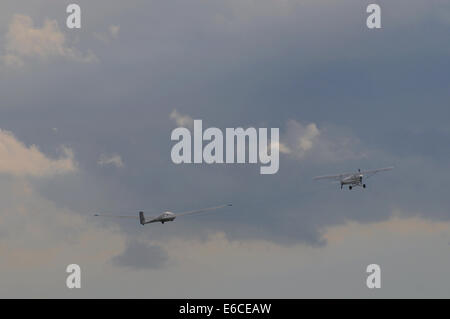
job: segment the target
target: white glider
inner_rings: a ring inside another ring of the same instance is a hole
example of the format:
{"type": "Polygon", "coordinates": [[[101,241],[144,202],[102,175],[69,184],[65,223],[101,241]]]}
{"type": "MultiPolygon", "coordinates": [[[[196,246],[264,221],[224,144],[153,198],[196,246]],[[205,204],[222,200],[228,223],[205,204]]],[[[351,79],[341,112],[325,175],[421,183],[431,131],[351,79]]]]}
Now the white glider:
{"type": "Polygon", "coordinates": [[[372,170],[362,171],[359,168],[357,173],[345,173],[337,175],[321,176],[315,177],[314,180],[334,180],[340,182],[341,188],[342,189],[344,185],[349,185],[350,191],[354,186],[358,186],[366,188],[366,184],[363,183],[363,178],[367,179],[372,176],[379,172],[388,171],[393,169],[395,167],[388,167],[382,168],[372,170]]]}
{"type": "Polygon", "coordinates": [[[201,209],[197,210],[187,211],[178,213],[174,213],[167,211],[158,216],[147,219],[146,218],[143,211],[139,212],[138,216],[124,215],[126,216],[120,215],[96,214],[93,216],[104,217],[127,218],[135,219],[139,219],[141,225],[159,222],[163,224],[166,222],[173,221],[178,217],[189,215],[202,213],[206,213],[214,210],[227,207],[232,206],[232,204],[224,205],[206,208],[201,209]]]}

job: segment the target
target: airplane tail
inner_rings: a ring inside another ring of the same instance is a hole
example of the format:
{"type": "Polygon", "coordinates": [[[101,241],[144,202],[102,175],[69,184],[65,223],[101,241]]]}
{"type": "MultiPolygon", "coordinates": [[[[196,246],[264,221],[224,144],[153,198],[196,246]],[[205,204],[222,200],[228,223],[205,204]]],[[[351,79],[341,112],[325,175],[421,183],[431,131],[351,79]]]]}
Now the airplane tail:
{"type": "Polygon", "coordinates": [[[140,224],[143,225],[145,224],[145,219],[144,212],[140,211],[139,214],[140,224]]]}

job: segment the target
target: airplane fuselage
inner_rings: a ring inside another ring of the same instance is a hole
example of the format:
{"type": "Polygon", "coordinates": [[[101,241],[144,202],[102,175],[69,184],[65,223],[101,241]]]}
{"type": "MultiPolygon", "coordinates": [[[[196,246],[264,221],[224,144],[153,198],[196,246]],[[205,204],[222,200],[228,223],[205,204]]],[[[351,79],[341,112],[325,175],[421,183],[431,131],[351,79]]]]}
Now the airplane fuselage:
{"type": "Polygon", "coordinates": [[[365,188],[365,184],[363,184],[363,174],[356,173],[345,178],[340,181],[341,187],[341,188],[345,185],[349,185],[350,189],[354,186],[360,186],[364,188],[365,188]]]}

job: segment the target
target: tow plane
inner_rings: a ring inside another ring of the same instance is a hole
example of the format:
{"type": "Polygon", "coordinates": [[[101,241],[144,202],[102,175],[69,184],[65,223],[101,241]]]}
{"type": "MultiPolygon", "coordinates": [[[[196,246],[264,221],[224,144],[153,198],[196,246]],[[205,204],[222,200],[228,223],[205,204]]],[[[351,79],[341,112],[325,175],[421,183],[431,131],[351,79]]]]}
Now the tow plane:
{"type": "Polygon", "coordinates": [[[338,181],[342,190],[344,185],[349,185],[348,186],[351,191],[353,187],[359,187],[366,188],[366,184],[363,181],[380,172],[388,171],[393,169],[395,167],[387,167],[385,168],[381,168],[372,170],[362,171],[359,168],[358,171],[354,173],[345,173],[337,175],[319,176],[315,177],[314,180],[329,180],[338,181]]]}

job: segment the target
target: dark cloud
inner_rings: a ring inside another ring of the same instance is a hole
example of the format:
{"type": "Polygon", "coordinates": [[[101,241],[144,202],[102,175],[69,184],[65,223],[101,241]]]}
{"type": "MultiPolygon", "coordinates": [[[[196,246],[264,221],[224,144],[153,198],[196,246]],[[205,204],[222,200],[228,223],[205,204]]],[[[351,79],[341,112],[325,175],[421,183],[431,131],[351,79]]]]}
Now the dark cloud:
{"type": "Polygon", "coordinates": [[[161,268],[165,265],[168,260],[168,254],[162,247],[155,245],[148,244],[134,240],[129,240],[123,253],[117,256],[112,259],[113,264],[124,267],[128,267],[136,269],[157,269],[161,268]]]}
{"type": "MultiPolygon", "coordinates": [[[[210,231],[225,231],[230,238],[261,238],[284,242],[320,243],[320,228],[350,219],[365,222],[384,219],[397,209],[416,214],[421,211],[429,218],[448,219],[450,203],[441,186],[450,183],[448,164],[448,121],[450,117],[448,64],[449,58],[448,27],[443,12],[450,12],[450,6],[430,6],[421,1],[400,1],[383,4],[383,30],[369,31],[364,26],[366,2],[346,0],[321,4],[316,1],[255,1],[245,6],[239,1],[224,2],[178,1],[174,3],[137,1],[139,10],[117,1],[101,10],[93,1],[80,1],[86,19],[81,31],[65,33],[81,52],[93,51],[100,61],[88,66],[71,62],[51,61],[45,64],[34,64],[22,72],[0,76],[0,127],[11,131],[28,145],[37,144],[47,154],[55,156],[58,145],[65,144],[74,150],[81,172],[71,179],[42,181],[36,187],[46,197],[74,210],[87,213],[104,210],[134,214],[141,209],[153,211],[190,209],[230,202],[235,204],[230,212],[189,218],[163,227],[152,227],[151,237],[195,236],[210,231]],[[304,124],[315,123],[327,143],[344,145],[346,140],[357,140],[359,145],[346,145],[337,158],[327,152],[331,147],[322,147],[320,162],[313,156],[298,158],[281,155],[279,173],[273,176],[261,176],[257,165],[177,166],[170,161],[170,133],[176,124],[168,117],[175,108],[181,114],[204,120],[204,125],[223,128],[240,126],[277,127],[285,134],[290,119],[304,124]],[[340,191],[336,185],[312,182],[312,176],[395,165],[396,170],[370,180],[366,192],[340,191]],[[105,169],[96,165],[101,154],[120,154],[125,164],[120,170],[105,169]],[[106,30],[112,24],[121,26],[118,38],[106,44],[98,41],[91,33],[106,30]],[[352,158],[353,153],[369,156],[352,158]]],[[[30,14],[39,26],[45,17],[24,3],[11,2],[2,13],[1,30],[5,30],[10,18],[5,12],[30,14]]],[[[121,221],[121,228],[132,237],[136,231],[136,224],[121,221]]],[[[57,9],[47,6],[46,16],[64,22],[57,9]]]]}
{"type": "MultiPolygon", "coordinates": [[[[386,221],[394,212],[404,217],[419,216],[434,221],[450,220],[449,118],[450,4],[418,0],[383,1],[382,6],[382,30],[369,30],[365,27],[366,7],[372,0],[314,0],[144,1],[140,0],[76,1],[82,8],[82,30],[65,29],[65,3],[46,0],[3,0],[0,15],[0,56],[4,54],[8,26],[14,14],[30,15],[36,27],[42,27],[45,18],[55,19],[66,38],[66,45],[84,53],[93,52],[99,61],[88,64],[71,59],[27,59],[21,71],[0,67],[0,128],[11,132],[28,147],[34,144],[49,158],[59,158],[62,144],[72,149],[79,169],[75,174],[28,181],[37,199],[25,205],[33,218],[30,222],[19,205],[12,223],[6,219],[0,236],[29,249],[36,243],[30,236],[16,236],[17,230],[49,235],[48,248],[78,229],[68,217],[88,216],[85,228],[96,225],[76,247],[77,252],[105,251],[85,269],[103,278],[99,295],[132,296],[191,296],[194,285],[200,298],[222,286],[231,295],[251,296],[257,290],[271,297],[278,290],[290,298],[303,288],[307,296],[323,296],[323,291],[336,290],[335,296],[358,296],[359,276],[355,287],[344,281],[360,273],[381,252],[386,254],[378,260],[392,265],[396,276],[387,281],[415,284],[416,279],[427,280],[431,263],[436,277],[430,287],[448,294],[448,283],[442,280],[449,263],[438,259],[448,251],[448,238],[438,234],[422,246],[423,238],[406,243],[387,227],[390,236],[375,232],[373,241],[366,242],[350,237],[340,251],[323,237],[324,228],[355,221],[372,230],[372,222],[386,221]],[[169,115],[175,110],[182,115],[203,120],[204,127],[277,127],[293,153],[281,155],[279,173],[269,176],[259,175],[259,165],[174,165],[170,158],[170,132],[176,125],[169,115]],[[234,206],[216,213],[187,217],[171,223],[140,226],[136,220],[96,220],[92,216],[96,211],[132,215],[143,209],[149,215],[166,210],[182,211],[232,202],[234,206]],[[367,189],[341,190],[337,184],[313,182],[313,176],[393,165],[394,170],[369,179],[367,189]],[[248,244],[256,239],[283,244],[279,256],[271,250],[265,258],[233,248],[236,243],[248,244]],[[296,138],[313,122],[320,132],[310,151],[296,145],[296,138]],[[223,245],[213,246],[218,258],[213,258],[204,250],[216,233],[224,233],[231,246],[228,254],[223,254],[223,245]],[[191,261],[174,258],[174,267],[167,267],[170,256],[184,257],[169,240],[186,242],[197,257],[191,261]],[[331,249],[331,254],[315,259],[294,249],[299,242],[323,250],[331,249]],[[102,155],[120,155],[124,165],[119,168],[97,165],[102,155]],[[111,259],[124,239],[102,233],[119,224],[119,234],[129,239],[123,253],[111,259]],[[117,37],[103,42],[97,34],[106,34],[112,25],[121,27],[117,37]],[[126,282],[111,280],[110,266],[115,279],[126,273],[126,282]],[[317,276],[301,267],[306,260],[317,276]],[[237,264],[238,277],[226,270],[237,264]],[[146,277],[128,270],[148,270],[146,277]],[[322,281],[324,273],[339,282],[322,281]],[[255,273],[261,264],[266,265],[266,272],[255,273]],[[149,291],[148,286],[157,283],[161,289],[149,291]],[[290,256],[297,256],[299,264],[291,264],[290,256]],[[95,247],[88,246],[95,232],[95,247]],[[414,272],[408,272],[408,264],[416,266],[414,272]],[[400,256],[405,265],[391,256],[400,256]]],[[[18,296],[33,290],[40,296],[48,278],[58,280],[53,287],[62,287],[54,259],[44,265],[49,275],[43,276],[34,269],[25,275],[14,267],[9,278],[18,296]]],[[[3,176],[4,212],[10,203],[12,179],[3,176]]],[[[414,287],[398,285],[399,291],[419,292],[414,287]]],[[[19,192],[13,200],[23,205],[24,196],[19,192]]],[[[7,244],[8,252],[23,258],[7,244]]],[[[56,291],[47,287],[49,296],[56,291]]]]}

